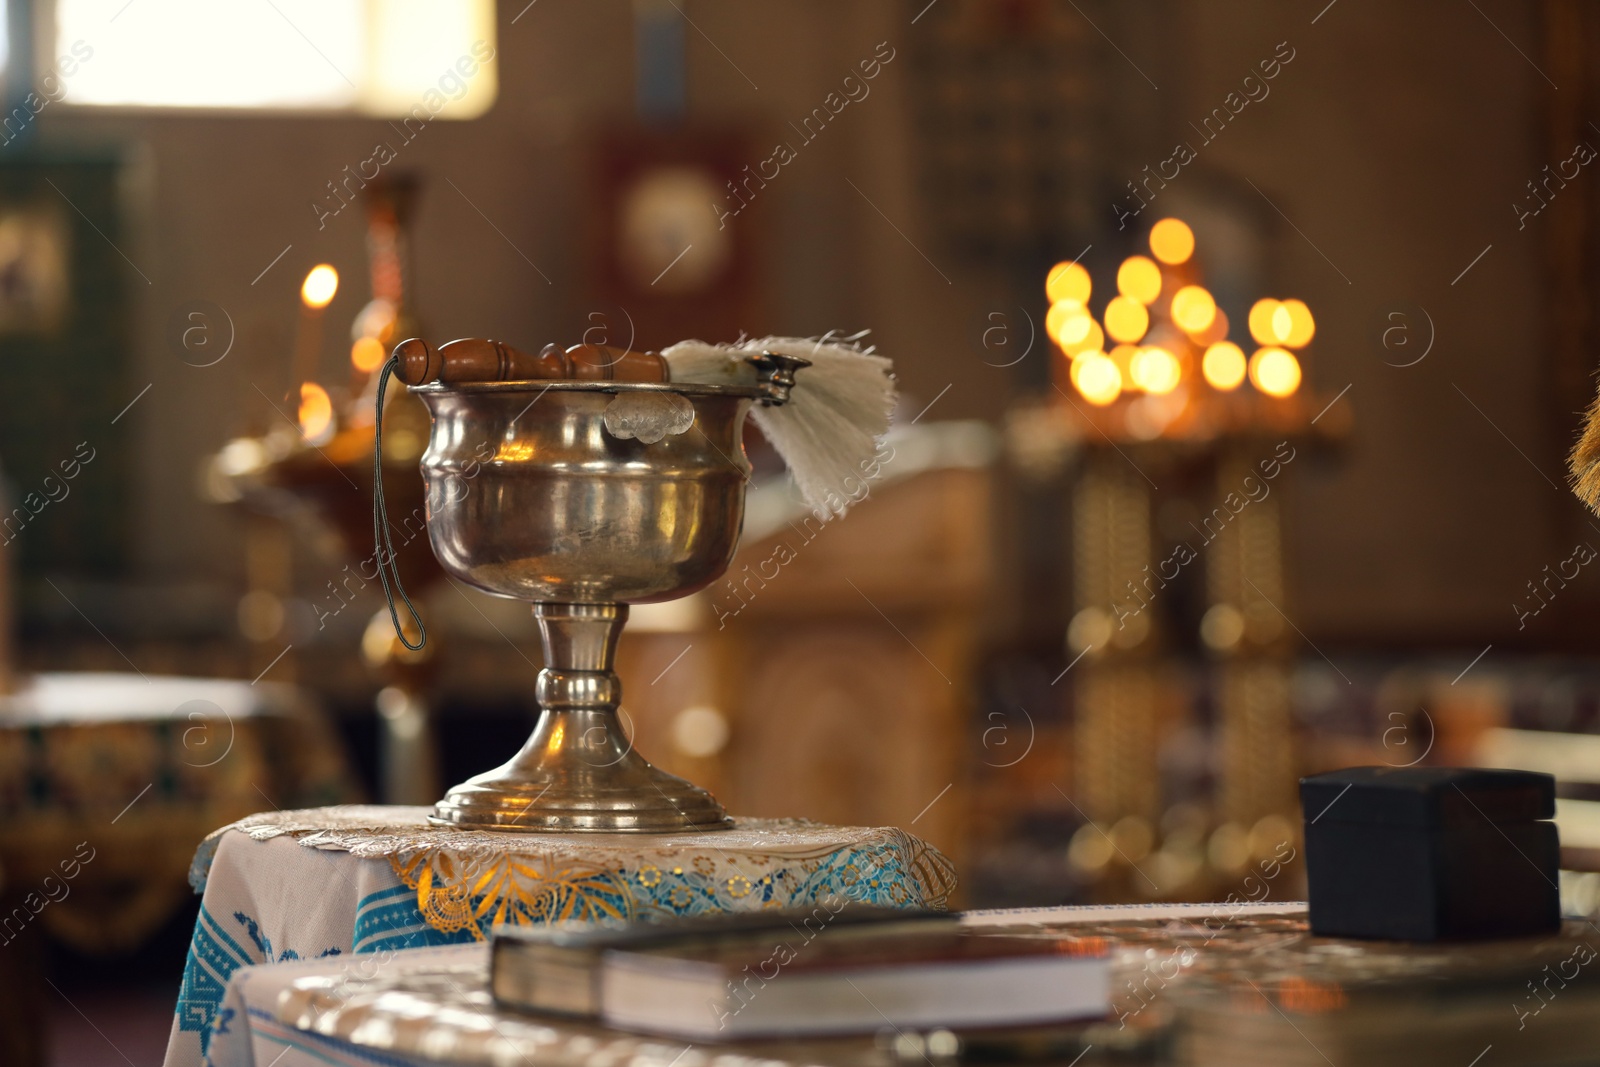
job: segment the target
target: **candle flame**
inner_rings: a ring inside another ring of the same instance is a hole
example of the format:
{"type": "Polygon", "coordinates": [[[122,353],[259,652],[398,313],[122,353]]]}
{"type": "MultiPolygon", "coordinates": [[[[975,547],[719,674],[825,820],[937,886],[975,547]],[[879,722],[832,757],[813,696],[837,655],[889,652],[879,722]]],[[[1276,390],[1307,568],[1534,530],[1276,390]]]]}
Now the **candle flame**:
{"type": "Polygon", "coordinates": [[[1047,275],[1046,294],[1051,302],[1075,301],[1081,304],[1088,301],[1092,287],[1090,275],[1087,270],[1075,261],[1064,261],[1055,265],[1047,275]]]}
{"type": "MultiPolygon", "coordinates": [[[[1297,299],[1290,299],[1282,302],[1281,309],[1289,316],[1289,327],[1280,340],[1284,346],[1292,348],[1302,348],[1310,342],[1315,332],[1315,322],[1307,304],[1297,299]]],[[[1275,312],[1274,322],[1276,330],[1277,317],[1275,312]]]]}
{"type": "Polygon", "coordinates": [[[308,440],[315,441],[324,435],[332,426],[333,412],[331,400],[325,389],[316,383],[307,381],[301,385],[298,419],[301,432],[308,440]]]}
{"type": "Polygon", "coordinates": [[[1173,391],[1181,381],[1182,366],[1173,354],[1160,346],[1150,346],[1140,350],[1131,363],[1131,375],[1135,384],[1141,389],[1152,395],[1164,395],[1173,391]]]}
{"type": "Polygon", "coordinates": [[[1194,251],[1195,239],[1191,228],[1181,220],[1174,218],[1167,218],[1159,221],[1154,225],[1150,234],[1149,243],[1153,254],[1164,263],[1171,265],[1181,264],[1189,260],[1194,251]]]}
{"type": "Polygon", "coordinates": [[[1194,334],[1203,332],[1212,324],[1217,310],[1213,297],[1206,289],[1197,285],[1189,285],[1180,289],[1174,294],[1170,307],[1170,311],[1173,321],[1187,333],[1194,334]]]}
{"type": "Polygon", "coordinates": [[[1202,361],[1202,373],[1208,383],[1217,390],[1226,392],[1237,388],[1245,379],[1247,367],[1246,358],[1239,346],[1227,341],[1220,341],[1208,347],[1202,361]]]}
{"type": "Polygon", "coordinates": [[[309,271],[302,285],[301,293],[302,301],[308,309],[318,310],[324,308],[332,301],[338,289],[339,279],[336,269],[328,264],[318,264],[309,271]]]}
{"type": "Polygon", "coordinates": [[[1293,354],[1280,347],[1268,346],[1257,350],[1249,362],[1249,376],[1252,383],[1259,391],[1273,397],[1282,399],[1294,394],[1301,384],[1302,372],[1298,361],[1293,354]]]}
{"type": "Polygon", "coordinates": [[[1124,390],[1120,372],[1115,362],[1100,351],[1088,351],[1079,354],[1072,361],[1070,375],[1072,383],[1082,396],[1092,404],[1103,407],[1113,403],[1124,390]]]}
{"type": "Polygon", "coordinates": [[[1125,297],[1131,298],[1145,305],[1153,304],[1160,295],[1163,283],[1161,271],[1155,262],[1144,256],[1133,256],[1126,259],[1119,268],[1117,278],[1118,291],[1125,297]]]}

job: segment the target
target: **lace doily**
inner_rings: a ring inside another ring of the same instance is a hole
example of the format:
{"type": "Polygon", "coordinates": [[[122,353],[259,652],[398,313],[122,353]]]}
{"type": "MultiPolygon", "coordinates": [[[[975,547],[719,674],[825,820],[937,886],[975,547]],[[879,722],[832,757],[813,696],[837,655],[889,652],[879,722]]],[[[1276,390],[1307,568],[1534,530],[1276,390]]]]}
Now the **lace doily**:
{"type": "Polygon", "coordinates": [[[738,819],[731,830],[672,834],[540,834],[468,830],[432,825],[423,807],[348,806],[255,814],[211,834],[196,853],[190,883],[202,890],[220,839],[233,832],[261,841],[288,835],[304,847],[347,852],[354,857],[387,860],[400,881],[415,891],[418,910],[427,925],[446,934],[466,930],[481,940],[496,923],[537,924],[555,921],[651,920],[675,916],[805,905],[840,894],[871,904],[896,907],[944,907],[956,883],[953,867],[945,856],[921,840],[896,828],[833,827],[801,820],[738,819]]]}

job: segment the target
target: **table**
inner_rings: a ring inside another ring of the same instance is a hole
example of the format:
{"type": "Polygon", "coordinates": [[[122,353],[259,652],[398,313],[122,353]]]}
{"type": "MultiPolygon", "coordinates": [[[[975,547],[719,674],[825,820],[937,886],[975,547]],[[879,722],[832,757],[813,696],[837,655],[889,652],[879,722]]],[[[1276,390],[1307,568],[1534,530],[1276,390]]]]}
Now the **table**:
{"type": "Polygon", "coordinates": [[[16,692],[0,695],[0,988],[14,994],[0,998],[0,1061],[32,1062],[40,1053],[28,1037],[50,991],[39,974],[43,934],[86,954],[112,954],[136,948],[176,912],[191,894],[185,879],[196,842],[214,827],[270,804],[294,806],[355,800],[355,783],[336,738],[318,710],[297,689],[277,684],[125,673],[63,672],[24,676],[16,692]]]}
{"type": "MultiPolygon", "coordinates": [[[[16,693],[0,696],[0,860],[10,894],[61,898],[33,911],[49,933],[86,953],[131,949],[182,904],[193,845],[210,829],[269,804],[295,805],[335,803],[353,799],[353,778],[328,724],[295,688],[265,683],[139,675],[133,673],[48,673],[31,676],[16,693]],[[64,893],[59,883],[70,870],[64,893]]],[[[0,933],[0,941],[18,936],[13,928],[0,933]]]]}
{"type": "MultiPolygon", "coordinates": [[[[1594,927],[1578,921],[1547,937],[1460,944],[1361,942],[1311,937],[1302,902],[1235,905],[1139,905],[968,912],[961,919],[973,931],[1070,942],[1110,954],[1113,1008],[1108,1016],[1033,1032],[1033,1054],[1055,1064],[1184,1064],[1196,1067],[1321,1067],[1329,1063],[1387,1067],[1480,1062],[1554,1067],[1591,1062],[1600,1043],[1600,989],[1579,976],[1596,959],[1594,927]],[[1552,978],[1543,999],[1523,988],[1553,966],[1566,980],[1552,978]]],[[[212,1049],[215,1067],[309,1067],[313,1064],[448,1065],[459,1067],[898,1067],[872,1037],[691,1046],[673,1039],[627,1034],[576,1021],[499,1012],[487,995],[487,947],[473,944],[391,953],[384,957],[242,969],[235,975],[212,1049]]],[[[912,1046],[899,1060],[900,1067],[922,1067],[925,1057],[912,1046]]]]}
{"type": "Polygon", "coordinates": [[[431,825],[423,807],[348,806],[257,814],[212,833],[197,851],[189,879],[203,899],[185,970],[166,1060],[167,1067],[193,1067],[209,1049],[212,1037],[235,1022],[223,1006],[231,978],[244,967],[361,954],[391,955],[408,949],[482,942],[493,924],[659,920],[690,915],[804,905],[838,893],[887,907],[944,907],[955,885],[954,869],[944,855],[914,836],[894,828],[835,827],[798,820],[737,819],[732,830],[678,834],[541,834],[469,830],[431,825]]]}

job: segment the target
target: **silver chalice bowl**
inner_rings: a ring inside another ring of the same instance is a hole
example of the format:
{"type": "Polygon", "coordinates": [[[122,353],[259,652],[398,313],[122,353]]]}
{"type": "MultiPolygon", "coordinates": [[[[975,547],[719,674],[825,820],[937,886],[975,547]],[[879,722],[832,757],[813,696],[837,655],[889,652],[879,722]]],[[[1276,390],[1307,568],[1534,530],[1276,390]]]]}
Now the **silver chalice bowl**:
{"type": "Polygon", "coordinates": [[[660,832],[719,829],[732,825],[724,809],[707,791],[656,768],[633,750],[618,721],[621,683],[613,668],[616,644],[631,604],[670,600],[703,588],[726,571],[741,532],[749,467],[740,434],[751,403],[784,403],[799,361],[756,357],[764,382],[750,387],[570,380],[433,384],[413,388],[433,416],[430,443],[420,462],[427,493],[427,525],[433,550],[446,572],[491,594],[531,601],[545,655],[536,690],[540,714],[530,739],[510,761],[450,789],[433,810],[432,821],[471,828],[547,832],[660,832]]]}

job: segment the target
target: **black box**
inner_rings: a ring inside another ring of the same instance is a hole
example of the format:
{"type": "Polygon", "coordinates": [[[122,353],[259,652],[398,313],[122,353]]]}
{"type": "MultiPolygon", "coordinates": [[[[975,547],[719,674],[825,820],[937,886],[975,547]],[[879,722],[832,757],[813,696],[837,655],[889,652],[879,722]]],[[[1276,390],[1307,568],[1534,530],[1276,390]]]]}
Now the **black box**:
{"type": "Polygon", "coordinates": [[[1430,767],[1359,767],[1301,779],[1300,787],[1304,819],[1310,922],[1314,935],[1333,937],[1427,941],[1529,936],[1560,929],[1559,844],[1554,822],[1555,780],[1548,774],[1520,771],[1430,767]]]}

